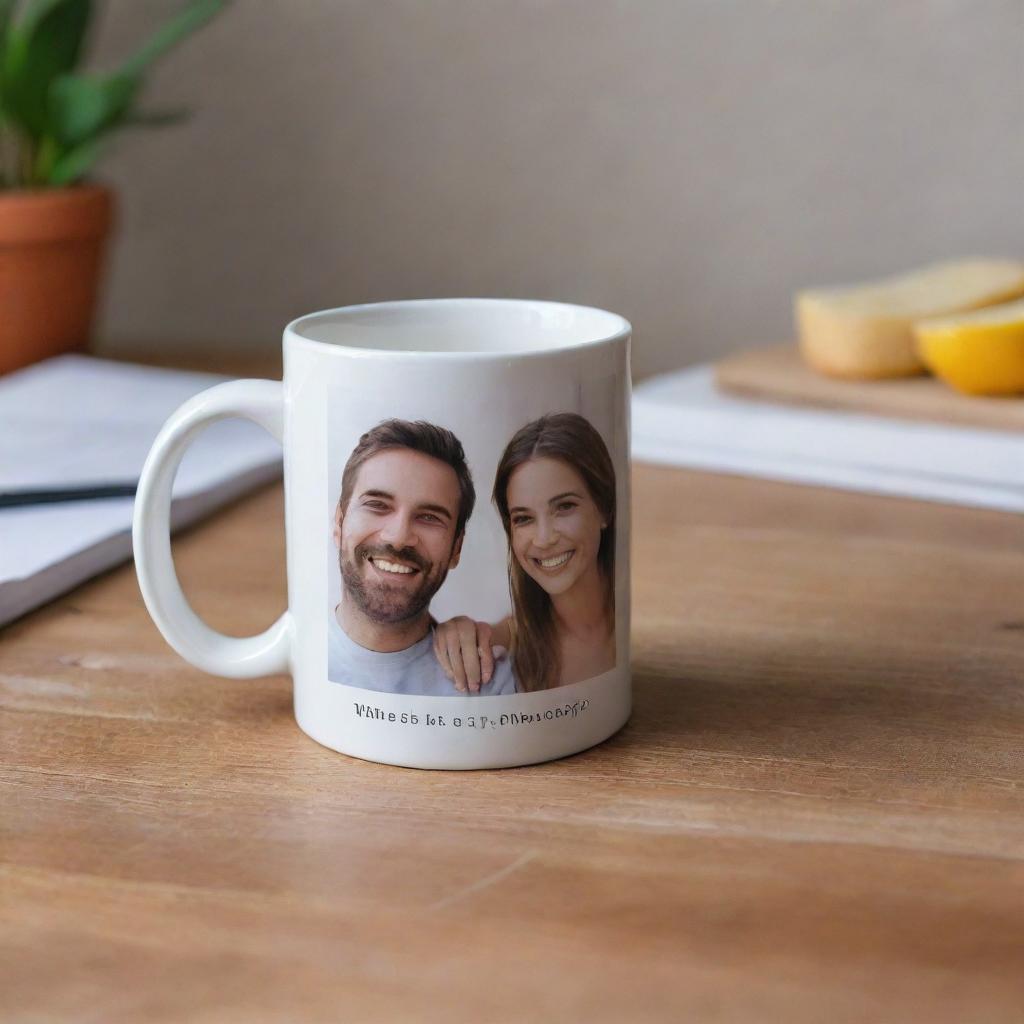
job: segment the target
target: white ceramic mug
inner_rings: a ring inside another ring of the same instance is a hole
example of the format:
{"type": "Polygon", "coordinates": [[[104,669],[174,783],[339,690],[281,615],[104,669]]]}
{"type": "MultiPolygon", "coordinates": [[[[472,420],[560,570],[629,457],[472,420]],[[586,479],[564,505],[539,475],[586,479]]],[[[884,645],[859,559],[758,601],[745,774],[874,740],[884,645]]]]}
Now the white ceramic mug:
{"type": "Polygon", "coordinates": [[[622,317],[596,309],[548,302],[460,299],[397,302],[342,308],[301,317],[284,331],[284,379],[238,381],[219,385],[191,399],[171,417],[155,442],[138,484],[133,533],[136,567],[146,605],[165,638],[188,661],[209,672],[234,678],[291,672],[297,724],[320,744],[359,758],[421,768],[492,768],[537,762],[577,752],[608,738],[628,720],[631,702],[629,643],[629,325],[622,317]],[[208,423],[230,416],[252,419],[284,445],[289,609],[262,635],[242,639],[226,637],[205,625],[190,608],[174,573],[169,534],[171,482],[189,441],[208,423]]]}

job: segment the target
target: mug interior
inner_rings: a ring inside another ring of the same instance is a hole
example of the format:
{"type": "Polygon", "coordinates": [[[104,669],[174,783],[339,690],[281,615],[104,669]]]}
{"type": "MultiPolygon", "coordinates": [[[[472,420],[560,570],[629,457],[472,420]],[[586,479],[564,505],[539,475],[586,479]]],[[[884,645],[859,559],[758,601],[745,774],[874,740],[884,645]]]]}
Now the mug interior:
{"type": "Polygon", "coordinates": [[[477,353],[495,355],[513,355],[580,347],[608,340],[628,333],[631,327],[623,317],[596,308],[551,302],[495,299],[436,299],[393,302],[347,307],[310,314],[290,323],[286,333],[306,340],[349,349],[413,353],[477,353]]]}

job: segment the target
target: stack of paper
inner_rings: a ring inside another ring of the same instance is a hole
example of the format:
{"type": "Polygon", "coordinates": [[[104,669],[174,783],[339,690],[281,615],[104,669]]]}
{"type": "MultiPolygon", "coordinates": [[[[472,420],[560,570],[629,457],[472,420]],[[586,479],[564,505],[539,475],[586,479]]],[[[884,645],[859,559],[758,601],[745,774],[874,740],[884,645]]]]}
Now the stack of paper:
{"type": "MultiPolygon", "coordinates": [[[[72,355],[55,358],[0,379],[0,494],[137,482],[145,457],[163,422],[185,399],[225,379],[213,375],[163,370],[72,355]]],[[[0,623],[7,622],[84,580],[131,557],[132,497],[28,505],[0,509],[0,623]]],[[[281,475],[281,450],[277,442],[250,421],[230,420],[212,424],[188,450],[175,482],[172,518],[175,527],[187,525],[248,490],[281,475]]]]}
{"type": "Polygon", "coordinates": [[[650,379],[634,388],[632,454],[642,461],[1001,510],[1024,511],[1024,437],[1020,433],[904,421],[869,415],[786,406],[724,395],[716,390],[711,366],[701,366],[650,379]]]}

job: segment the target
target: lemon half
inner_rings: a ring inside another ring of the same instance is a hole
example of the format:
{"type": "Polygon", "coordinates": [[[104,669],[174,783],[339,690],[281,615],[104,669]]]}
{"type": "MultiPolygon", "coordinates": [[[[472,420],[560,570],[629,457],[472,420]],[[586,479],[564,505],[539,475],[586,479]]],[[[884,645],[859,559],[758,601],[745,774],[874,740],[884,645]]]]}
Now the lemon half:
{"type": "Polygon", "coordinates": [[[972,395],[1008,395],[1024,393],[1024,299],[964,313],[918,321],[914,324],[917,352],[923,363],[936,375],[961,392],[972,395]]]}

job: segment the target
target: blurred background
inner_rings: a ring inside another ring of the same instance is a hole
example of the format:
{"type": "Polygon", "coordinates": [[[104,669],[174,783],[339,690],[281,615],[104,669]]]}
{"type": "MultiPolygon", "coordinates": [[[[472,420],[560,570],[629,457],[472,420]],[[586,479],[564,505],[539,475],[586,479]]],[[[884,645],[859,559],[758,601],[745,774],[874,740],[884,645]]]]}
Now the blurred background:
{"type": "MultiPolygon", "coordinates": [[[[950,256],[1024,254],[1024,4],[1019,0],[242,0],[157,67],[147,92],[157,106],[191,106],[195,116],[171,131],[121,134],[98,176],[116,187],[122,208],[99,328],[99,352],[275,352],[286,321],[317,308],[384,299],[464,295],[548,298],[608,307],[633,321],[635,378],[732,351],[791,338],[791,294],[797,287],[870,278],[950,256]]],[[[109,67],[179,5],[173,0],[109,0],[102,19],[92,64],[109,67]]]]}

